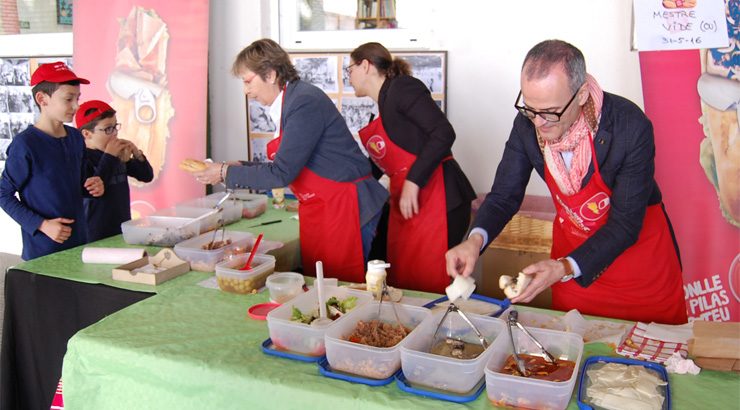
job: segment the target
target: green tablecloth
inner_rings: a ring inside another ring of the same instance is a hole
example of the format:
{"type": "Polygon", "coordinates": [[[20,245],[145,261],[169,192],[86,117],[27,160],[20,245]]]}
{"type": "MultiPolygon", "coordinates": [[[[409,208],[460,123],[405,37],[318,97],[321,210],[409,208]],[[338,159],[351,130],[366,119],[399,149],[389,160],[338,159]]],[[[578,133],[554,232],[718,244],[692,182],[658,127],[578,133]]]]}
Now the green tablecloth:
{"type": "MultiPolygon", "coordinates": [[[[162,248],[154,246],[130,245],[124,242],[122,234],[99,241],[35,259],[19,264],[15,268],[38,274],[86,283],[101,284],[123,289],[145,292],[158,293],[165,289],[194,284],[214,274],[193,271],[156,286],[146,285],[112,280],[112,270],[116,265],[102,264],[83,264],[81,260],[82,251],[85,247],[146,248],[149,255],[154,255],[162,248]]],[[[247,231],[257,234],[263,231],[265,239],[284,242],[283,248],[271,252],[278,260],[278,266],[286,270],[292,269],[300,265],[298,221],[289,218],[297,213],[269,208],[266,212],[258,217],[251,219],[243,219],[237,222],[226,226],[226,230],[247,231]],[[282,222],[261,226],[255,226],[264,222],[278,220],[282,222]]]]}
{"type": "MultiPolygon", "coordinates": [[[[261,352],[261,344],[268,336],[267,323],[247,318],[247,307],[268,300],[267,293],[239,296],[197,286],[183,285],[164,289],[154,296],[118,312],[76,334],[69,342],[63,368],[65,406],[69,409],[86,408],[124,409],[137,408],[204,408],[295,409],[320,408],[343,409],[382,409],[491,408],[485,392],[476,401],[462,405],[424,398],[403,392],[394,383],[381,387],[370,387],[320,376],[316,363],[305,363],[266,355],[261,352]]],[[[674,409],[728,409],[740,407],[740,376],[703,370],[699,376],[670,375],[674,409]]],[[[606,344],[586,344],[584,355],[617,355],[606,344]]],[[[574,393],[569,408],[576,408],[574,393]]],[[[413,295],[432,296],[409,292],[413,295]]]]}

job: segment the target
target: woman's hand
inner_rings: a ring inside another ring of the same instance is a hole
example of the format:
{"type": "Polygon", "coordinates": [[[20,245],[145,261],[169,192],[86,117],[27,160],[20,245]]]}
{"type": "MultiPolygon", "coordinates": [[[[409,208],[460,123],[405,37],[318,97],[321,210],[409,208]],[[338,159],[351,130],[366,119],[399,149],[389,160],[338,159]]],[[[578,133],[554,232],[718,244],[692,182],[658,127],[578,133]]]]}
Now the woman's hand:
{"type": "Polygon", "coordinates": [[[419,186],[413,182],[405,179],[404,183],[399,201],[399,208],[402,215],[406,220],[411,219],[415,215],[419,213],[418,197],[419,193],[419,186]]]}
{"type": "Polygon", "coordinates": [[[224,181],[222,175],[225,177],[227,169],[229,165],[222,163],[218,163],[206,162],[207,166],[205,170],[201,171],[197,171],[192,173],[196,180],[201,183],[205,185],[214,185],[220,183],[224,181]],[[221,172],[223,167],[223,173],[221,172]]]}

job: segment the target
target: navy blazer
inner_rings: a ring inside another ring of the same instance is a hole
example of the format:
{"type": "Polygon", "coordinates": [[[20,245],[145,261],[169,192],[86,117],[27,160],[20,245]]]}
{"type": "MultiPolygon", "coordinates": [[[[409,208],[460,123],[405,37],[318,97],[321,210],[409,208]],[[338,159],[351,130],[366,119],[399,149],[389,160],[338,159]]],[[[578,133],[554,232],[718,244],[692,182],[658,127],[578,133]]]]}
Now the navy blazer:
{"type": "MultiPolygon", "coordinates": [[[[625,98],[605,92],[602,113],[597,133],[594,138],[596,157],[603,180],[612,191],[610,212],[607,222],[570,255],[578,264],[583,275],[575,280],[584,287],[591,284],[616,258],[637,241],[643,222],[647,206],[661,204],[662,196],[654,176],[654,165],[655,148],[652,124],[639,107],[625,98]]],[[[498,235],[520,207],[533,168],[544,180],[544,158],[538,144],[533,123],[523,115],[517,114],[491,189],[478,212],[472,226],[482,228],[488,233],[489,243],[498,235]]],[[[589,182],[594,172],[593,162],[582,182],[582,188],[589,182]]]]}

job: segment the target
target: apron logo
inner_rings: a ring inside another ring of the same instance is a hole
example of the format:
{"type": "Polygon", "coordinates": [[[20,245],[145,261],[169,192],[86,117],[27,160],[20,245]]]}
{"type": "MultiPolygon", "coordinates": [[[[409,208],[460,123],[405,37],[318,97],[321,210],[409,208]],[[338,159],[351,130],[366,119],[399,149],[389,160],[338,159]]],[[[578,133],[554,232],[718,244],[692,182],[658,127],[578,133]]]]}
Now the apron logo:
{"type": "Polygon", "coordinates": [[[382,137],[378,135],[374,135],[369,138],[366,144],[366,149],[370,155],[374,158],[378,159],[382,159],[386,154],[386,144],[382,137]]]}
{"type": "Polygon", "coordinates": [[[312,192],[308,192],[310,193],[297,193],[297,196],[300,202],[308,201],[309,200],[316,196],[316,194],[312,192]]]}
{"type": "Polygon", "coordinates": [[[582,204],[579,211],[580,216],[587,221],[596,221],[603,217],[608,213],[610,206],[610,197],[604,192],[598,192],[593,196],[582,204]]]}

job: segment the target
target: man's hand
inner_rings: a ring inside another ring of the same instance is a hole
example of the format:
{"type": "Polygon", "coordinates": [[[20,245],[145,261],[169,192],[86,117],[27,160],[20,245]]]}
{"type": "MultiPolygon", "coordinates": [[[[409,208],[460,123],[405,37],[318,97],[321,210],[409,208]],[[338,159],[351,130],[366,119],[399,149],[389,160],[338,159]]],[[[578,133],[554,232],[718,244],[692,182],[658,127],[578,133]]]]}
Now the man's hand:
{"type": "Polygon", "coordinates": [[[59,243],[63,243],[68,240],[72,233],[72,228],[67,225],[74,223],[74,219],[60,218],[54,218],[56,219],[44,220],[39,228],[39,230],[55,242],[59,243]]]}
{"type": "Polygon", "coordinates": [[[229,165],[218,163],[206,162],[207,166],[206,170],[200,171],[192,172],[192,174],[196,179],[199,182],[203,184],[215,185],[219,183],[223,182],[221,172],[222,167],[224,168],[223,173],[224,177],[226,174],[226,170],[229,165]]]}
{"type": "Polygon", "coordinates": [[[522,273],[534,276],[528,286],[524,289],[520,295],[510,300],[512,303],[529,302],[540,293],[554,284],[560,281],[566,273],[563,264],[556,260],[548,259],[531,264],[523,269],[522,273]]]}
{"type": "Polygon", "coordinates": [[[408,220],[419,213],[418,195],[420,190],[418,185],[411,181],[405,179],[402,189],[401,195],[399,201],[399,209],[404,219],[408,220]]]}
{"type": "Polygon", "coordinates": [[[103,195],[105,190],[104,188],[104,184],[101,178],[97,176],[93,176],[86,179],[84,186],[92,197],[99,197],[103,195]]]}
{"type": "Polygon", "coordinates": [[[476,262],[479,256],[481,248],[483,244],[483,237],[479,234],[473,234],[467,240],[447,251],[445,255],[448,275],[455,277],[459,275],[468,276],[472,273],[476,262]]]}

